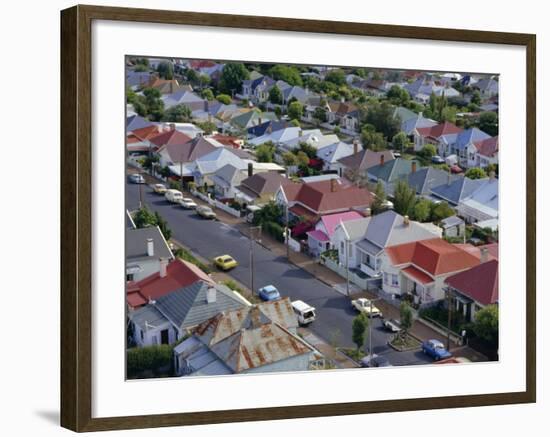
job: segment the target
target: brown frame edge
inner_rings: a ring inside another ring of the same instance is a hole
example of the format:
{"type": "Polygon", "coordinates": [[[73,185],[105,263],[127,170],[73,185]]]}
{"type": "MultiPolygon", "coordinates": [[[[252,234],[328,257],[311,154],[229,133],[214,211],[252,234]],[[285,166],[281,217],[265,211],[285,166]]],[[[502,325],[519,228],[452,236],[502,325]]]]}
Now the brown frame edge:
{"type": "Polygon", "coordinates": [[[313,417],[511,404],[536,402],[536,116],[536,35],[527,34],[311,20],[157,10],[103,7],[78,5],[61,12],[61,276],[61,426],[78,432],[138,428],[313,417]],[[482,43],[526,46],[527,96],[527,243],[526,392],[508,393],[312,405],[205,412],[101,418],[92,418],[91,315],[91,128],[91,20],[108,20],[292,31],[482,43]]]}

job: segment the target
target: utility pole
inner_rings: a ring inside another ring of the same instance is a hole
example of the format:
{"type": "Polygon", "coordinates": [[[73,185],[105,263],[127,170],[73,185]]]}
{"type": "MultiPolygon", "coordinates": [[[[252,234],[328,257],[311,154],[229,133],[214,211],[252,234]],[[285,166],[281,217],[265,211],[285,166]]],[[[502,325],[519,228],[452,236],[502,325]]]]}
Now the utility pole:
{"type": "Polygon", "coordinates": [[[349,269],[349,247],[350,239],[346,237],[345,241],[346,261],[346,294],[349,299],[350,294],[350,290],[349,269]]]}
{"type": "Polygon", "coordinates": [[[447,288],[446,291],[447,296],[448,314],[447,335],[447,350],[450,351],[450,343],[451,323],[452,319],[451,302],[451,293],[450,288],[447,288]]]}
{"type": "Polygon", "coordinates": [[[250,226],[250,234],[249,238],[250,242],[249,256],[250,268],[250,289],[252,294],[256,293],[255,292],[254,279],[254,244],[256,240],[254,237],[254,230],[261,232],[261,226],[250,226]]]}
{"type": "Polygon", "coordinates": [[[287,203],[285,210],[285,231],[286,249],[286,253],[288,262],[290,262],[290,250],[289,243],[290,237],[289,216],[289,206],[287,203]]]}
{"type": "Polygon", "coordinates": [[[373,320],[372,316],[372,312],[373,302],[376,301],[380,300],[382,298],[378,298],[374,299],[369,299],[369,309],[370,307],[369,316],[369,327],[368,325],[369,332],[369,360],[372,359],[372,320],[373,320]]]}
{"type": "MultiPolygon", "coordinates": [[[[144,184],[140,182],[139,185],[139,208],[141,209],[143,206],[143,186],[144,184]]],[[[140,174],[141,176],[141,172],[137,174],[140,174]]]]}

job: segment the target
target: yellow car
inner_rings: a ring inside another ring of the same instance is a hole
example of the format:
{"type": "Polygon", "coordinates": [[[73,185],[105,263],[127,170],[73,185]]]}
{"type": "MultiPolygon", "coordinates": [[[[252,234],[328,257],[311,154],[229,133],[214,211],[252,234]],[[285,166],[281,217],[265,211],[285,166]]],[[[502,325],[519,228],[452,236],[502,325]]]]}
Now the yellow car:
{"type": "Polygon", "coordinates": [[[166,186],[163,184],[157,183],[159,184],[154,184],[152,187],[154,192],[158,194],[165,194],[167,190],[166,186]]]}
{"type": "Polygon", "coordinates": [[[214,264],[220,269],[225,271],[229,270],[238,266],[238,262],[233,258],[229,255],[224,255],[214,258],[214,264]]]}

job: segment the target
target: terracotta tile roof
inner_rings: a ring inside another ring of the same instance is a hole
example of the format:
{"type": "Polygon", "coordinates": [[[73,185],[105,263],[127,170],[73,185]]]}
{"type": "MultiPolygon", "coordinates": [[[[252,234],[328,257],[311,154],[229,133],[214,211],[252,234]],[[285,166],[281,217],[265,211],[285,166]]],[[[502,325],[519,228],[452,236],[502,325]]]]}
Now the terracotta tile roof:
{"type": "Polygon", "coordinates": [[[133,307],[143,305],[149,300],[154,300],[180,288],[188,286],[200,280],[213,284],[215,283],[210,277],[196,266],[186,261],[180,259],[176,259],[168,264],[165,277],[161,277],[159,272],[153,274],[137,282],[129,282],[127,285],[127,301],[129,306],[133,307]]]}
{"type": "Polygon", "coordinates": [[[489,157],[494,157],[497,152],[498,152],[499,148],[499,143],[498,136],[490,138],[474,143],[474,144],[477,149],[479,154],[489,157]]]}
{"type": "Polygon", "coordinates": [[[163,127],[158,125],[150,125],[152,126],[147,126],[133,131],[127,136],[127,140],[133,138],[137,139],[139,141],[143,141],[147,140],[164,132],[163,127]]]}
{"type": "Polygon", "coordinates": [[[293,185],[285,185],[283,189],[288,200],[298,202],[310,209],[318,214],[341,210],[349,210],[353,208],[364,208],[369,207],[373,199],[373,195],[368,190],[351,185],[342,184],[338,179],[328,180],[302,184],[297,187],[293,185]]]}
{"type": "Polygon", "coordinates": [[[437,139],[443,135],[458,133],[462,132],[463,130],[454,124],[449,122],[445,122],[439,124],[432,127],[417,128],[419,135],[430,138],[437,139]]]}
{"type": "Polygon", "coordinates": [[[450,286],[466,296],[483,305],[493,304],[498,302],[499,289],[498,268],[498,260],[491,260],[484,263],[476,265],[468,270],[458,273],[446,279],[445,282],[450,286]]]}
{"type": "Polygon", "coordinates": [[[409,263],[434,276],[461,271],[479,264],[479,259],[456,245],[451,244],[440,238],[424,240],[390,247],[386,249],[391,260],[394,265],[407,264],[409,263]]]}

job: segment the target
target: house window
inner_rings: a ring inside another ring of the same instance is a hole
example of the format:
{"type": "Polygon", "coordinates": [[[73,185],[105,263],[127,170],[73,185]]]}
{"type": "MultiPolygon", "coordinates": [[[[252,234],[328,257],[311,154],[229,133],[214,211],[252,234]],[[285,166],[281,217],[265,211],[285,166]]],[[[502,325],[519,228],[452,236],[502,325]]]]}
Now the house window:
{"type": "Polygon", "coordinates": [[[385,273],[383,274],[384,278],[384,284],[388,285],[389,284],[388,275],[389,277],[388,273],[385,273]]]}
{"type": "Polygon", "coordinates": [[[398,275],[396,274],[392,274],[392,286],[398,286],[399,284],[398,279],[398,275]]]}
{"type": "Polygon", "coordinates": [[[143,331],[140,330],[140,337],[143,342],[144,339],[144,335],[143,331]]]}
{"type": "Polygon", "coordinates": [[[126,274],[126,280],[127,282],[135,280],[134,279],[134,275],[133,273],[130,273],[126,274]]]}

